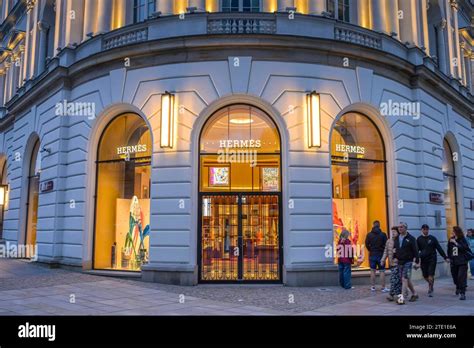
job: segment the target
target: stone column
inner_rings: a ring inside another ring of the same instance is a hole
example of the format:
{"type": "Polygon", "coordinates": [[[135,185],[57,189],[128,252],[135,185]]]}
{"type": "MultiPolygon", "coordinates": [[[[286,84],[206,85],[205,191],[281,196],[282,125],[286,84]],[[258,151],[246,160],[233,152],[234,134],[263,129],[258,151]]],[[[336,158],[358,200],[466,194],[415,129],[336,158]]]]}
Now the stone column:
{"type": "Polygon", "coordinates": [[[189,0],[189,7],[196,7],[197,11],[201,12],[205,11],[206,7],[206,1],[204,0],[189,0]]]}
{"type": "Polygon", "coordinates": [[[453,29],[451,23],[452,13],[451,9],[450,0],[442,0],[444,1],[446,18],[446,31],[448,46],[447,65],[448,63],[448,73],[451,77],[455,77],[455,71],[453,58],[455,57],[455,55],[453,37],[453,29]]]}
{"type": "Polygon", "coordinates": [[[3,107],[5,103],[4,104],[4,99],[5,81],[5,70],[4,68],[0,68],[0,106],[2,106],[3,107]]]}
{"type": "Polygon", "coordinates": [[[430,52],[429,37],[428,20],[427,15],[428,13],[427,0],[419,0],[419,5],[420,15],[419,20],[421,20],[419,29],[420,31],[420,35],[421,41],[420,43],[423,47],[427,55],[430,52]]]}
{"type": "Polygon", "coordinates": [[[383,32],[388,32],[387,27],[388,21],[386,17],[387,9],[387,0],[371,0],[372,16],[372,22],[373,24],[372,29],[376,31],[383,32]]]}
{"type": "Polygon", "coordinates": [[[188,6],[188,0],[173,0],[174,7],[173,10],[173,14],[177,14],[186,13],[186,9],[188,6]]]}
{"type": "Polygon", "coordinates": [[[11,97],[11,93],[12,85],[11,81],[12,81],[11,75],[12,73],[12,65],[9,60],[6,62],[5,63],[6,72],[5,85],[5,99],[4,97],[5,103],[9,101],[11,97]]]}
{"type": "Polygon", "coordinates": [[[84,41],[88,39],[88,34],[94,35],[96,32],[96,27],[95,27],[97,11],[97,0],[85,0],[84,9],[84,20],[83,41],[84,41]]]}
{"type": "Polygon", "coordinates": [[[50,28],[49,24],[43,21],[39,21],[41,22],[38,22],[38,28],[40,33],[39,36],[39,49],[38,58],[37,73],[38,75],[42,73],[44,71],[46,63],[47,47],[48,43],[47,39],[48,37],[48,33],[50,28]]]}
{"type": "Polygon", "coordinates": [[[308,13],[314,15],[321,15],[322,13],[326,11],[326,1],[324,0],[309,0],[308,9],[308,13]]]}
{"type": "Polygon", "coordinates": [[[417,20],[416,16],[417,12],[417,1],[413,0],[408,1],[404,0],[399,0],[399,10],[402,10],[403,17],[400,21],[400,38],[403,43],[407,43],[413,45],[419,46],[418,39],[417,24],[417,20]]]}
{"type": "Polygon", "coordinates": [[[25,47],[24,45],[20,45],[19,50],[20,63],[19,70],[20,68],[19,74],[18,81],[18,85],[20,88],[23,84],[24,74],[24,69],[25,63],[24,65],[25,57],[25,47]]]}
{"type": "Polygon", "coordinates": [[[454,53],[455,53],[458,59],[457,60],[457,77],[461,78],[462,76],[462,69],[463,59],[461,54],[461,50],[459,38],[459,34],[458,11],[458,5],[456,1],[452,0],[451,2],[452,10],[452,14],[454,22],[454,45],[455,49],[454,53]]]}
{"type": "Polygon", "coordinates": [[[23,79],[26,80],[30,79],[30,73],[29,75],[30,67],[31,51],[32,19],[32,11],[35,4],[35,0],[27,0],[27,16],[26,20],[25,43],[25,58],[23,62],[24,65],[23,70],[23,79]]]}
{"type": "Polygon", "coordinates": [[[65,27],[66,13],[66,0],[56,0],[56,11],[55,32],[54,51],[53,55],[55,56],[58,54],[60,49],[64,48],[65,35],[66,25],[65,27]]]}
{"type": "Polygon", "coordinates": [[[84,29],[83,25],[84,17],[84,0],[67,0],[67,7],[66,30],[66,46],[77,44],[81,44],[83,37],[83,33],[84,29]]]}
{"type": "Polygon", "coordinates": [[[278,0],[277,3],[277,10],[280,12],[285,12],[287,7],[295,7],[295,4],[293,0],[278,0]]]}
{"type": "Polygon", "coordinates": [[[110,31],[112,27],[113,4],[113,1],[108,1],[110,0],[104,1],[103,0],[98,2],[98,17],[97,30],[98,34],[102,34],[110,31]]]}
{"type": "Polygon", "coordinates": [[[398,6],[398,0],[388,0],[388,13],[389,19],[388,17],[390,35],[391,34],[395,34],[398,39],[400,35],[400,30],[398,14],[399,9],[398,6]]]}
{"type": "Polygon", "coordinates": [[[173,1],[171,0],[157,0],[156,7],[157,12],[161,12],[162,15],[172,15],[173,13],[173,1]]]}
{"type": "Polygon", "coordinates": [[[447,58],[448,54],[447,55],[446,38],[447,21],[444,18],[437,26],[437,33],[438,31],[437,39],[438,53],[437,51],[438,57],[438,65],[440,69],[444,74],[448,74],[449,70],[447,58]]]}
{"type": "Polygon", "coordinates": [[[357,25],[358,25],[365,28],[370,28],[370,13],[369,4],[368,0],[355,0],[357,4],[357,25]]]}
{"type": "Polygon", "coordinates": [[[272,12],[276,11],[276,0],[262,0],[262,11],[265,12],[272,12]]]}

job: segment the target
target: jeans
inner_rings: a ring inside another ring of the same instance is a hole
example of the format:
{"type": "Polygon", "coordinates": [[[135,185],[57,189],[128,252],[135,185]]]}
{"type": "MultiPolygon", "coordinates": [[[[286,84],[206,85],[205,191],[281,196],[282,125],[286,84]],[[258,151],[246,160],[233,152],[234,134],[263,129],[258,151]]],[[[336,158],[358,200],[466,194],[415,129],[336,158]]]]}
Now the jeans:
{"type": "Polygon", "coordinates": [[[339,282],[342,288],[349,289],[352,287],[351,280],[351,264],[345,263],[340,263],[338,264],[339,272],[339,282]]]}
{"type": "Polygon", "coordinates": [[[474,276],[474,259],[469,261],[470,269],[471,276],[474,276]]]}

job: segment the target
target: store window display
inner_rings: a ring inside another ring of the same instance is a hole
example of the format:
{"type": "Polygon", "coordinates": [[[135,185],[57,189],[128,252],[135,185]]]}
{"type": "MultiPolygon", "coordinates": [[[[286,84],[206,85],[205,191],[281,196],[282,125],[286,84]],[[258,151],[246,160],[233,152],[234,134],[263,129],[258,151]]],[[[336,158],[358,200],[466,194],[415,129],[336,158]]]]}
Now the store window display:
{"type": "Polygon", "coordinates": [[[331,148],[332,170],[333,220],[334,239],[336,246],[341,232],[345,230],[349,231],[355,257],[361,261],[359,268],[368,268],[368,253],[364,246],[365,238],[370,231],[373,221],[378,220],[383,231],[387,233],[388,229],[387,212],[386,167],[385,152],[382,137],[374,124],[367,116],[357,113],[349,113],[344,115],[337,121],[333,130],[331,148]]]}
{"type": "Polygon", "coordinates": [[[102,135],[99,145],[97,167],[95,236],[94,255],[94,269],[101,269],[133,271],[139,271],[142,265],[148,262],[149,251],[151,162],[152,149],[151,134],[144,120],[136,114],[124,114],[115,118],[106,128],[102,135]]]}

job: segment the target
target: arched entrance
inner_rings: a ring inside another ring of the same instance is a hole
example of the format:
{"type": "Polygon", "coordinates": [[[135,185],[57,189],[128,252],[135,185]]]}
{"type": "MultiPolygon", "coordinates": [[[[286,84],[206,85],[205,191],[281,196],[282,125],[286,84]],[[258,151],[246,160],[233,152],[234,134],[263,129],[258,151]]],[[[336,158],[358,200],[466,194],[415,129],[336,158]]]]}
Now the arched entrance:
{"type": "Polygon", "coordinates": [[[139,115],[132,113],[127,113],[114,118],[107,126],[103,132],[98,147],[97,162],[94,244],[93,268],[98,269],[132,271],[139,271],[142,264],[147,263],[149,252],[151,163],[152,145],[150,130],[143,119],[139,115]]]}
{"type": "Polygon", "coordinates": [[[198,225],[199,235],[198,248],[199,282],[280,282],[282,264],[281,231],[282,227],[281,162],[280,136],[276,126],[267,114],[253,106],[240,104],[226,107],[216,112],[205,124],[200,136],[199,160],[200,164],[199,179],[199,200],[198,225]]]}
{"type": "Polygon", "coordinates": [[[26,224],[25,241],[27,256],[29,258],[34,257],[33,252],[36,248],[37,240],[38,206],[39,204],[39,188],[41,168],[41,154],[39,150],[40,146],[39,138],[35,143],[32,150],[29,164],[29,168],[27,181],[28,189],[28,196],[26,204],[26,224]]]}
{"type": "Polygon", "coordinates": [[[452,149],[446,137],[443,141],[443,162],[442,167],[444,182],[444,201],[446,217],[447,240],[449,240],[453,230],[453,227],[458,225],[458,208],[457,210],[458,203],[456,187],[456,173],[452,149]]]}
{"type": "MultiPolygon", "coordinates": [[[[341,232],[347,229],[350,233],[350,239],[357,248],[358,257],[363,251],[366,235],[371,230],[373,221],[379,221],[382,230],[388,233],[387,190],[385,149],[382,137],[376,125],[365,115],[353,111],[342,116],[336,123],[333,130],[331,148],[332,170],[333,219],[334,239],[337,244],[341,232]]],[[[359,267],[364,268],[369,267],[367,253],[364,253],[363,263],[359,267]]]]}

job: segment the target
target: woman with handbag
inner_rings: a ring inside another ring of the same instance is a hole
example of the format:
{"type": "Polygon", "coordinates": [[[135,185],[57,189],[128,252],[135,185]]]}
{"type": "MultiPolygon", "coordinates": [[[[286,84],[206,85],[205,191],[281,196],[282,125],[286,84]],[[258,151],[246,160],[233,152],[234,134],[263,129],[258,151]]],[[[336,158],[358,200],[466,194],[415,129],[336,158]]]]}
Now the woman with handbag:
{"type": "Polygon", "coordinates": [[[461,228],[457,226],[453,227],[454,236],[448,241],[448,256],[451,261],[452,265],[451,269],[454,282],[456,286],[456,295],[460,295],[460,300],[465,300],[466,298],[465,294],[467,283],[468,262],[472,259],[472,252],[461,228]]]}

